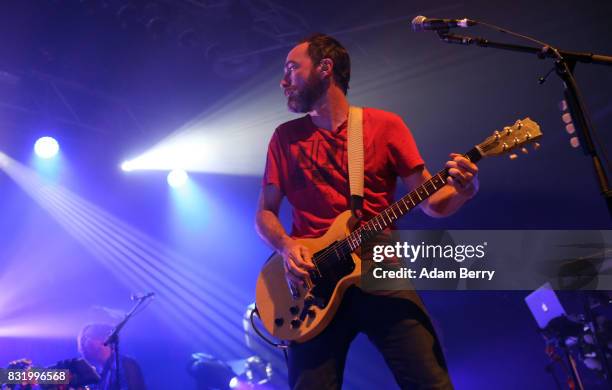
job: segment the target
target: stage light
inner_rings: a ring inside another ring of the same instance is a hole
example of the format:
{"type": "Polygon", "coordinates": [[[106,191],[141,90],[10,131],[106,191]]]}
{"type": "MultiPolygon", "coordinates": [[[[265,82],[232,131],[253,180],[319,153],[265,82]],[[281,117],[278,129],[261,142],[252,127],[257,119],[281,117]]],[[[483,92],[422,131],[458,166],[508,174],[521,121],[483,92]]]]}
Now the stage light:
{"type": "Polygon", "coordinates": [[[4,153],[0,152],[0,168],[1,168],[5,167],[8,163],[8,158],[4,153]]]}
{"type": "MultiPolygon", "coordinates": [[[[154,307],[165,321],[182,337],[187,337],[189,341],[203,344],[215,355],[225,358],[232,356],[246,356],[249,352],[241,339],[240,324],[232,320],[240,317],[243,310],[241,302],[247,299],[241,292],[234,292],[230,298],[221,293],[228,282],[222,275],[211,275],[210,271],[181,256],[129,225],[59,185],[45,182],[38,172],[0,153],[0,160],[6,160],[2,170],[56,221],[63,229],[80,243],[97,260],[114,274],[120,282],[136,291],[156,291],[161,298],[154,307]]],[[[22,293],[30,283],[23,283],[15,287],[10,283],[23,269],[12,267],[0,274],[0,286],[11,287],[0,295],[1,321],[0,336],[36,335],[41,334],[47,337],[77,334],[78,330],[54,325],[53,329],[46,329],[50,322],[38,312],[33,320],[32,324],[43,324],[43,327],[24,327],[28,324],[17,308],[17,303],[25,305],[27,296],[38,302],[41,297],[22,293]],[[9,305],[14,323],[6,322],[9,305]]],[[[25,267],[32,264],[18,263],[25,267]]],[[[38,274],[26,272],[33,277],[38,274]]],[[[70,319],[69,324],[78,323],[70,319]]]]}
{"type": "MultiPolygon", "coordinates": [[[[289,112],[286,107],[286,99],[278,88],[278,81],[282,73],[282,66],[264,70],[250,81],[242,83],[240,88],[209,106],[205,110],[164,139],[133,158],[135,170],[167,170],[179,167],[190,172],[197,172],[258,177],[262,174],[265,166],[268,142],[278,124],[297,118],[296,114],[289,112]]],[[[359,102],[374,101],[384,95],[387,107],[405,107],[405,95],[403,91],[405,80],[418,81],[419,86],[425,87],[420,77],[432,74],[431,65],[432,58],[424,58],[417,61],[411,58],[405,57],[406,62],[397,64],[391,73],[384,71],[369,58],[362,58],[365,71],[354,75],[356,88],[351,88],[352,101],[359,102]]],[[[220,48],[210,47],[207,54],[214,58],[220,54],[214,52],[220,48]]],[[[403,115],[407,113],[400,110],[398,114],[403,115]]],[[[449,64],[456,60],[447,59],[449,64]]],[[[226,61],[232,61],[231,55],[226,61]]]]}
{"type": "Polygon", "coordinates": [[[126,161],[121,164],[121,169],[126,172],[130,172],[130,171],[134,170],[134,165],[132,161],[126,161]]]}
{"type": "Polygon", "coordinates": [[[277,68],[270,74],[265,74],[263,78],[270,82],[253,81],[246,83],[234,94],[229,95],[220,100],[167,137],[139,155],[131,156],[125,159],[133,162],[133,170],[168,170],[180,168],[190,172],[202,172],[218,174],[249,176],[261,175],[265,164],[268,142],[272,133],[279,123],[294,119],[295,115],[286,110],[284,99],[277,86],[277,68]]]}
{"type": "Polygon", "coordinates": [[[37,156],[44,159],[48,159],[54,157],[58,153],[59,149],[59,144],[55,139],[51,137],[46,136],[38,139],[34,145],[34,149],[37,156]]]}
{"type": "Polygon", "coordinates": [[[188,179],[188,174],[183,170],[179,169],[175,169],[171,171],[170,171],[167,177],[167,181],[170,186],[174,188],[178,188],[184,186],[188,179]]]}

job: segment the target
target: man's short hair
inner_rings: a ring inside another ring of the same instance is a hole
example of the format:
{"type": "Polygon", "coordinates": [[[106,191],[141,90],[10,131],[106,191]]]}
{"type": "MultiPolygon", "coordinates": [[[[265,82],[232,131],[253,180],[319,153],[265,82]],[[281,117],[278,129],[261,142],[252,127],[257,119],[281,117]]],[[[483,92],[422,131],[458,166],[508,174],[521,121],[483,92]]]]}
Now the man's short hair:
{"type": "Polygon", "coordinates": [[[334,80],[346,95],[349,88],[350,74],[350,58],[348,53],[342,44],[334,38],[328,35],[320,33],[316,33],[301,40],[299,43],[309,43],[308,53],[314,65],[318,65],[323,58],[330,58],[333,62],[333,70],[334,80]]]}
{"type": "Polygon", "coordinates": [[[109,336],[113,329],[113,325],[102,323],[92,323],[83,327],[80,332],[77,338],[78,349],[81,354],[83,353],[83,346],[87,339],[104,340],[109,336]]]}

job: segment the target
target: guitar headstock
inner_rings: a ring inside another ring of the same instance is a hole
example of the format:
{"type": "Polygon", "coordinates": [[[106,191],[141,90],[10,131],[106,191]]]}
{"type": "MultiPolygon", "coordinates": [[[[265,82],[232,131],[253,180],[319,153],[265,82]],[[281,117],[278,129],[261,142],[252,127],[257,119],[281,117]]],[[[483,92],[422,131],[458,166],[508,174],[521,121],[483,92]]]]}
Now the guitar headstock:
{"type": "MultiPolygon", "coordinates": [[[[535,151],[540,146],[536,141],[543,135],[538,124],[528,117],[517,121],[511,126],[506,126],[500,131],[496,131],[481,143],[476,146],[483,157],[498,156],[498,155],[509,154],[519,147],[525,153],[527,153],[526,145],[533,142],[535,151]]],[[[510,158],[516,158],[516,154],[511,154],[510,158]]]]}

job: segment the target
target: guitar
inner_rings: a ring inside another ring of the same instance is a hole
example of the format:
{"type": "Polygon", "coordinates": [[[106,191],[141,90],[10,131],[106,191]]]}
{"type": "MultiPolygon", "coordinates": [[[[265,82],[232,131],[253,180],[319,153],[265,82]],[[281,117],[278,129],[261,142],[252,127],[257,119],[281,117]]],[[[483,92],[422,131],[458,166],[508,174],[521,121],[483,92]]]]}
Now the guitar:
{"type": "MultiPolygon", "coordinates": [[[[359,282],[362,268],[362,261],[354,251],[377,233],[382,231],[398,219],[441,188],[447,183],[448,169],[443,169],[428,180],[358,228],[350,210],[341,213],[334,221],[326,233],[318,238],[296,240],[309,249],[315,266],[303,286],[294,286],[289,284],[285,276],[282,256],[277,253],[273,254],[264,265],[258,277],[256,288],[256,308],[265,329],[276,338],[288,341],[304,342],[316,336],[330,323],[338,308],[344,293],[348,287],[359,282]]],[[[527,153],[524,145],[534,142],[542,136],[539,125],[529,118],[516,121],[514,125],[506,127],[501,131],[496,131],[484,141],[470,150],[464,156],[474,163],[485,157],[507,154],[518,148],[527,153]]],[[[516,158],[516,154],[511,154],[510,158],[516,158]]]]}

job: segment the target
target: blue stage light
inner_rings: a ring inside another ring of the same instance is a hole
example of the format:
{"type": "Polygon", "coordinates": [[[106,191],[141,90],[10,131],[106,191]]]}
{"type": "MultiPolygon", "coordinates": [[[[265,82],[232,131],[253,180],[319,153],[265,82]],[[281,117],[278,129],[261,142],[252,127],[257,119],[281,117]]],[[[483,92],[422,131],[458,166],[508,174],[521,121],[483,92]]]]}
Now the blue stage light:
{"type": "Polygon", "coordinates": [[[55,139],[51,137],[46,136],[38,139],[34,145],[34,149],[37,156],[44,159],[49,159],[53,157],[58,154],[59,148],[59,144],[55,139]]]}
{"type": "Polygon", "coordinates": [[[170,171],[167,177],[167,181],[170,186],[174,188],[178,188],[181,187],[186,184],[186,183],[188,179],[188,175],[184,170],[180,169],[175,169],[171,171],[170,171]]]}

